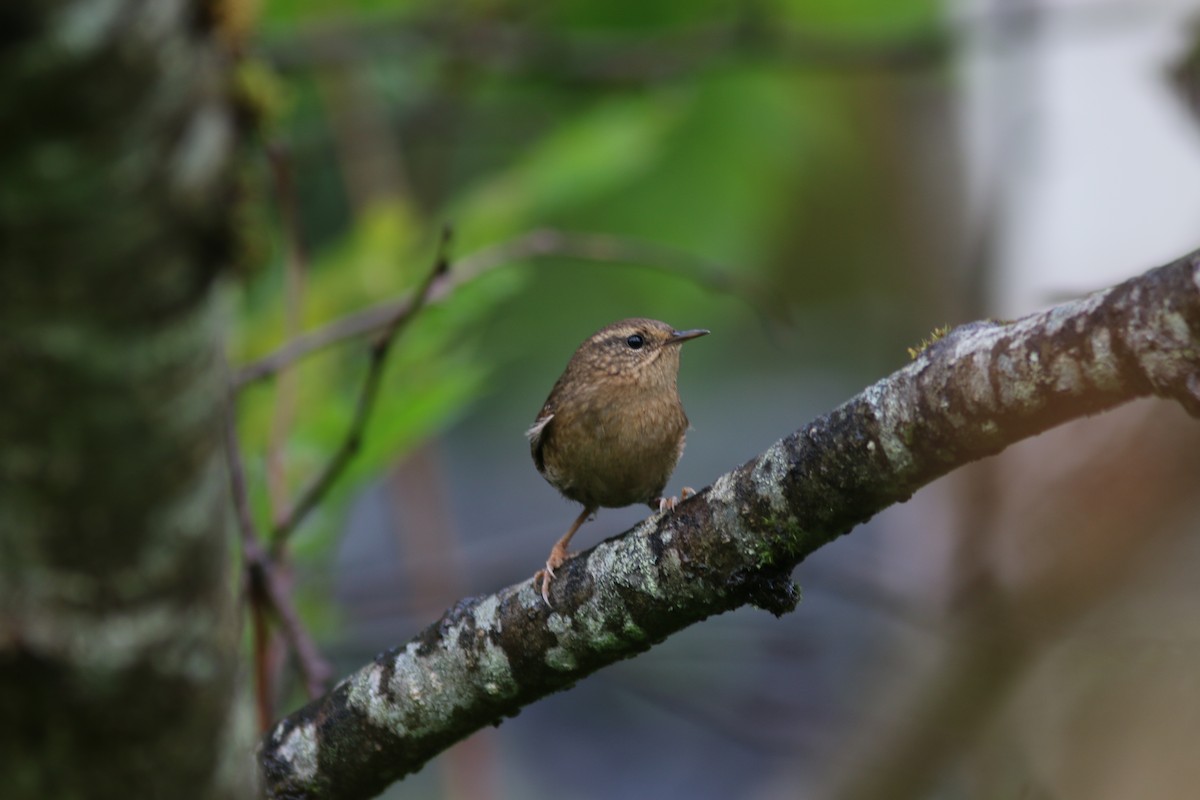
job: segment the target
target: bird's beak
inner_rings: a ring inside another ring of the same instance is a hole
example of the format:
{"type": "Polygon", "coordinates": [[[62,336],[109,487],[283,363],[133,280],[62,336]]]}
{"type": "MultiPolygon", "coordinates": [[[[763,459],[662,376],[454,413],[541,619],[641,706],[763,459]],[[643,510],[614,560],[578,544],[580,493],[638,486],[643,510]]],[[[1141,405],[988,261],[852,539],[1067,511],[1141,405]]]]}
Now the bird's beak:
{"type": "Polygon", "coordinates": [[[706,335],[711,332],[706,329],[693,329],[684,331],[672,331],[671,335],[666,340],[665,344],[675,344],[706,335]]]}

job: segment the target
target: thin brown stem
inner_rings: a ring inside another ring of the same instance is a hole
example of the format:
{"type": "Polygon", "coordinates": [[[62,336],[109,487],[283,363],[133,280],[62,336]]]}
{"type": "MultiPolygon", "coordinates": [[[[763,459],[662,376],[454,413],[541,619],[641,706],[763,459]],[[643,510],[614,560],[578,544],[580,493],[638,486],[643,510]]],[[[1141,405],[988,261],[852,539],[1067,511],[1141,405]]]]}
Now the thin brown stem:
{"type": "Polygon", "coordinates": [[[257,716],[260,729],[265,730],[275,715],[271,699],[274,695],[270,671],[267,666],[267,647],[269,640],[261,581],[257,580],[255,565],[259,563],[256,556],[261,556],[261,548],[258,544],[255,524],[250,506],[240,445],[236,427],[236,410],[231,393],[227,402],[225,427],[226,451],[231,491],[241,536],[244,571],[242,599],[248,603],[252,629],[254,684],[257,716]]]}
{"type": "MultiPolygon", "coordinates": [[[[264,732],[269,729],[274,717],[272,682],[272,674],[268,664],[267,651],[270,638],[263,598],[255,596],[250,601],[250,611],[252,630],[254,688],[256,703],[257,719],[260,731],[264,732]]],[[[250,583],[248,575],[246,583],[250,583]]]]}
{"type": "Polygon", "coordinates": [[[448,250],[451,232],[446,228],[440,241],[433,268],[402,307],[393,309],[390,317],[384,320],[383,331],[374,341],[369,352],[370,360],[358,398],[353,418],[340,445],[324,468],[306,488],[289,514],[277,524],[272,534],[272,554],[278,555],[292,532],[321,501],[348,465],[361,445],[362,437],[375,404],[382,378],[387,355],[397,335],[416,315],[426,302],[434,286],[440,282],[448,271],[448,250]]]}
{"type": "MultiPolygon", "coordinates": [[[[249,498],[236,423],[236,411],[232,390],[227,401],[225,425],[225,435],[226,455],[233,501],[244,551],[247,545],[257,541],[257,529],[249,503],[249,498]]],[[[246,594],[251,596],[249,589],[246,594]]]]}

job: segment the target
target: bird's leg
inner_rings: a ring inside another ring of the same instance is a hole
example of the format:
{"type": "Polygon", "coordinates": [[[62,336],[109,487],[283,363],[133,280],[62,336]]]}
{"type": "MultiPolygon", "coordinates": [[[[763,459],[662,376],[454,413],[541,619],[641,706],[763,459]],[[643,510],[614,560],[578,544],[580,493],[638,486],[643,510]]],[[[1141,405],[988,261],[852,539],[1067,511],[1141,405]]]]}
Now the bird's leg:
{"type": "Polygon", "coordinates": [[[695,490],[690,487],[685,486],[681,490],[679,497],[669,496],[660,497],[657,502],[659,512],[673,510],[678,503],[696,494],[695,490]]]}
{"type": "Polygon", "coordinates": [[[534,577],[535,587],[539,578],[541,582],[541,592],[544,602],[549,606],[551,605],[548,596],[549,583],[556,577],[554,570],[562,565],[568,557],[567,547],[572,537],[582,525],[595,511],[595,507],[585,507],[568,530],[553,547],[545,564],[545,568],[537,572],[534,577]]]}

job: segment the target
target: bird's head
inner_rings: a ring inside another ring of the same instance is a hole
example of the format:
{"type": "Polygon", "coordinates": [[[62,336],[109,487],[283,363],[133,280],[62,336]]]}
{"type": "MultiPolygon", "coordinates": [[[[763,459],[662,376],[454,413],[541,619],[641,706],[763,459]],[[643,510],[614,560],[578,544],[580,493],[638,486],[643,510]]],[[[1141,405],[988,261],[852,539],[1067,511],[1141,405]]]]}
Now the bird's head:
{"type": "Polygon", "coordinates": [[[633,318],[615,322],[596,332],[583,343],[572,358],[573,366],[585,375],[589,373],[598,379],[607,376],[616,382],[627,382],[653,385],[661,382],[673,386],[678,372],[681,343],[710,333],[705,329],[677,330],[664,322],[643,318],[633,318]]]}

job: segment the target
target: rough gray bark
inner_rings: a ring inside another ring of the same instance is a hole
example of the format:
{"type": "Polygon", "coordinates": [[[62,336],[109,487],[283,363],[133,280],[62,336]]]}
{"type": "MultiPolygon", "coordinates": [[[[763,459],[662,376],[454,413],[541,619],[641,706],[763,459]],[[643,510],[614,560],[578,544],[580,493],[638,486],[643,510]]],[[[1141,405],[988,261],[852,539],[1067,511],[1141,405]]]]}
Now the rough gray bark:
{"type": "Polygon", "coordinates": [[[227,759],[236,639],[232,613],[230,527],[221,424],[225,381],[214,282],[230,249],[233,127],[223,82],[226,72],[197,2],[44,0],[4,4],[0,14],[0,288],[0,784],[4,798],[227,798],[248,758],[227,759]]]}
{"type": "Polygon", "coordinates": [[[625,534],[602,543],[565,564],[550,593],[555,608],[545,607],[530,580],[488,596],[465,599],[407,644],[391,649],[337,685],[329,694],[282,720],[261,742],[259,756],[268,796],[279,798],[370,798],[454,742],[611,663],[635,655],[689,624],[748,603],[782,614],[797,602],[789,573],[805,556],[949,471],[1072,418],[1095,413],[1149,393],[1176,399],[1194,416],[1200,415],[1200,254],[1193,254],[1111,289],[1010,323],[980,322],[958,328],[920,354],[912,363],[772,446],[669,514],[657,514],[625,534]]]}

